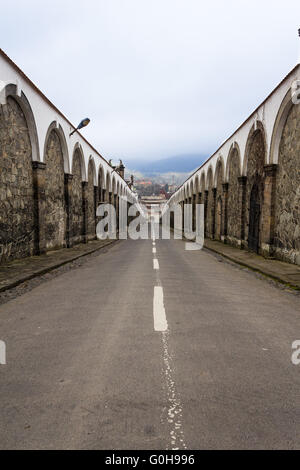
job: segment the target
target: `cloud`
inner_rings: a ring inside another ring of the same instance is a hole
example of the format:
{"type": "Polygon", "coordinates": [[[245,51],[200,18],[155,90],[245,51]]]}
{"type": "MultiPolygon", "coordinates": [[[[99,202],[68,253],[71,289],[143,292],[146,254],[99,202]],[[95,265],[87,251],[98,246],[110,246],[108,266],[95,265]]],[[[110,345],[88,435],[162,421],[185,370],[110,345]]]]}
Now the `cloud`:
{"type": "Polygon", "coordinates": [[[283,8],[282,1],[245,1],[235,0],[203,2],[196,0],[131,0],[39,1],[29,0],[25,2],[12,0],[1,7],[2,27],[2,47],[59,108],[75,123],[89,115],[92,124],[83,131],[93,145],[107,158],[161,158],[182,153],[211,153],[254,109],[296,63],[298,48],[297,28],[300,9],[299,0],[286,0],[283,8]]]}

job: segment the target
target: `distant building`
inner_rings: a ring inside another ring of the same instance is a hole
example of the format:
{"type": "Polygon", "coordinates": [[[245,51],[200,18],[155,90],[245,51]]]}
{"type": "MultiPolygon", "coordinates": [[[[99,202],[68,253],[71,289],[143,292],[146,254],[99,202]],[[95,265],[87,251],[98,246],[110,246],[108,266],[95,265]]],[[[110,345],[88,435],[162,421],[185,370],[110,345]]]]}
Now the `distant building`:
{"type": "Polygon", "coordinates": [[[151,186],[153,184],[152,181],[144,181],[136,180],[136,184],[137,188],[139,186],[151,186]]]}
{"type": "Polygon", "coordinates": [[[147,211],[148,215],[150,215],[152,209],[155,210],[159,210],[165,204],[167,199],[166,198],[165,194],[161,194],[157,196],[156,195],[150,196],[142,196],[140,199],[140,203],[144,205],[147,211]]]}

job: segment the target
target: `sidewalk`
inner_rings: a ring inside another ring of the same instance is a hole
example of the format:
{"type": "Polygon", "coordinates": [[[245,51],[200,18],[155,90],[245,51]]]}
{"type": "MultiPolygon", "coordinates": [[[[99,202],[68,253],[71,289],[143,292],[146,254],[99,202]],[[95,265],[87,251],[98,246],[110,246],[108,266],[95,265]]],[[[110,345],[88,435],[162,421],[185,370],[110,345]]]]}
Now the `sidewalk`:
{"type": "Polygon", "coordinates": [[[204,247],[234,262],[267,276],[288,286],[296,290],[300,290],[300,266],[291,264],[277,260],[271,259],[267,259],[259,255],[224,244],[222,242],[214,241],[206,239],[205,242],[204,247]]]}
{"type": "Polygon", "coordinates": [[[52,251],[40,256],[36,256],[20,259],[4,264],[0,265],[0,292],[10,289],[19,285],[20,284],[33,278],[44,274],[75,260],[99,250],[117,241],[115,240],[107,240],[103,241],[95,240],[85,244],[78,244],[71,248],[66,248],[59,250],[52,251]]]}

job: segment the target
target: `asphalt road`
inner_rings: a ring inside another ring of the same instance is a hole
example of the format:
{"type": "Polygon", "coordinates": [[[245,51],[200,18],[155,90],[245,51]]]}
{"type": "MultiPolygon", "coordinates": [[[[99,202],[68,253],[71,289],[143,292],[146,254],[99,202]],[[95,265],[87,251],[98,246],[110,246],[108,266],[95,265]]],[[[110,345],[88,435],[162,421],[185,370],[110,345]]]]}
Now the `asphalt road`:
{"type": "Polygon", "coordinates": [[[292,343],[300,337],[300,297],[278,288],[252,274],[231,265],[204,251],[186,252],[182,241],[148,241],[122,241],[84,264],[40,285],[32,290],[0,307],[0,340],[5,341],[7,350],[7,365],[0,365],[0,449],[13,449],[265,449],[300,448],[300,366],[291,364],[292,343]]]}

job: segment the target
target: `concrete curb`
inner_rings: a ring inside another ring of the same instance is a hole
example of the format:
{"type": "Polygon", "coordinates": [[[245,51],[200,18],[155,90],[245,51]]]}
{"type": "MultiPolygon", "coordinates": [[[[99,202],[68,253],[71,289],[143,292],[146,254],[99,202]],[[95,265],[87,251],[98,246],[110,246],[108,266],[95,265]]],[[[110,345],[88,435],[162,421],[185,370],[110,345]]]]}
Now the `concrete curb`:
{"type": "Polygon", "coordinates": [[[113,240],[108,242],[104,244],[99,247],[95,248],[75,256],[63,261],[61,261],[45,268],[40,269],[30,274],[23,276],[23,277],[4,286],[0,287],[0,293],[4,292],[4,291],[12,289],[25,282],[48,273],[56,269],[86,256],[96,252],[111,245],[115,243],[120,240],[116,239],[118,240],[113,240]]]}

